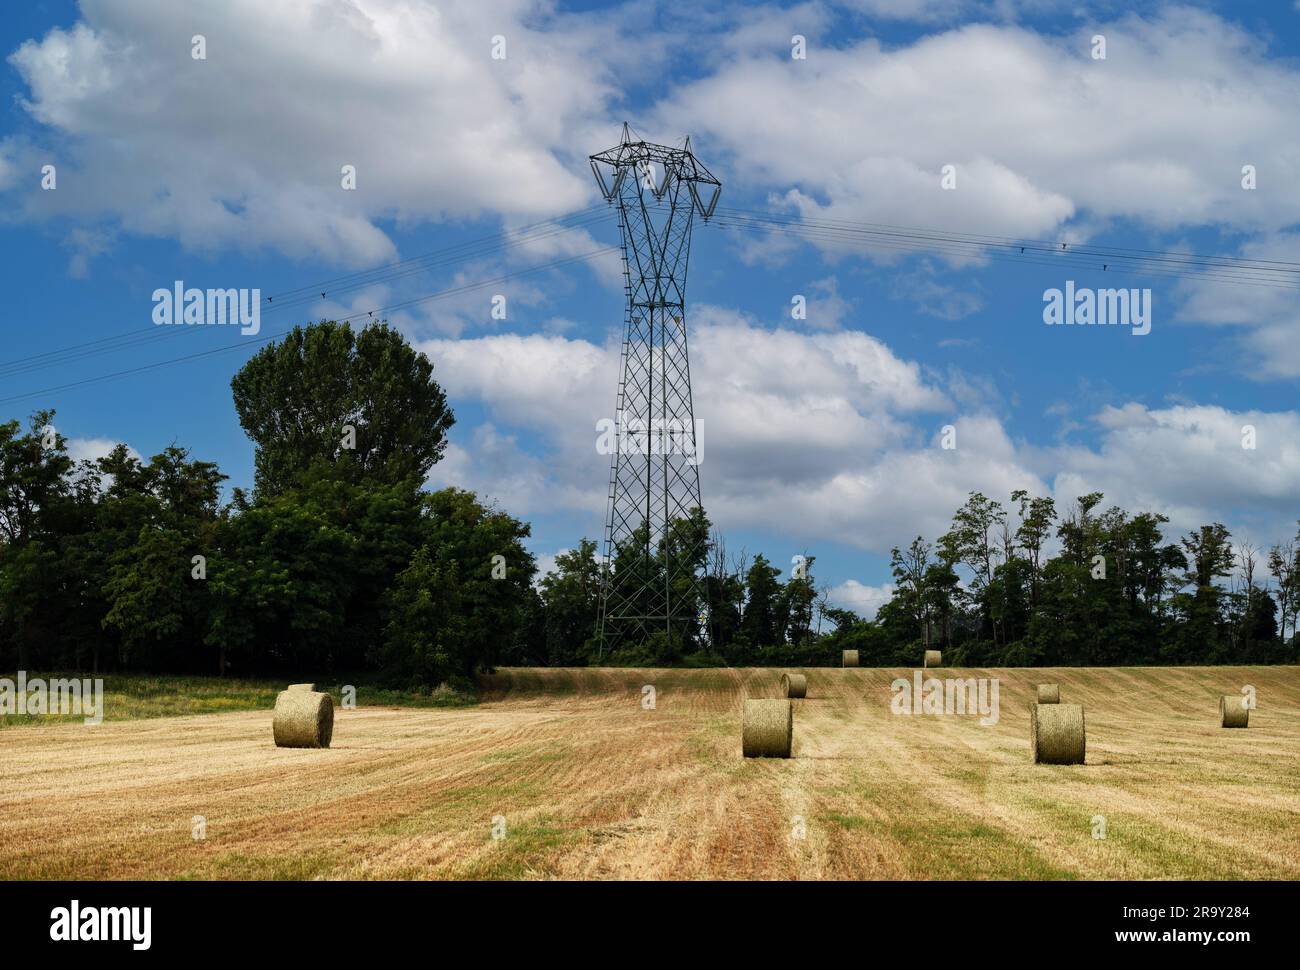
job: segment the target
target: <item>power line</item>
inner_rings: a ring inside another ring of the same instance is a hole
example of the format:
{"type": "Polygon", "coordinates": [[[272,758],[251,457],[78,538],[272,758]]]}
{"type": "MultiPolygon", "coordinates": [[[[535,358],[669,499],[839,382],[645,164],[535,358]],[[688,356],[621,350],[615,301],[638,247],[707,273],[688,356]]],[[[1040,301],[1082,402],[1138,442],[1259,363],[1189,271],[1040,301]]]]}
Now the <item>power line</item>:
{"type": "MultiPolygon", "coordinates": [[[[1132,271],[1140,275],[1205,279],[1241,285],[1250,285],[1284,289],[1296,289],[1300,287],[1294,284],[1256,276],[1176,271],[1153,267],[1115,267],[1100,259],[1078,257],[1068,253],[1061,253],[1049,258],[1036,258],[1030,255],[979,251],[941,246],[927,243],[870,241],[856,244],[862,248],[936,254],[1057,267],[1066,266],[1117,272],[1132,271]]],[[[785,232],[807,240],[851,246],[856,243],[841,236],[828,235],[796,228],[780,229],[737,221],[725,221],[718,224],[725,229],[745,229],[769,232],[785,232]]]]}
{"type": "MultiPolygon", "coordinates": [[[[287,335],[292,327],[267,336],[223,347],[214,348],[131,368],[12,396],[0,399],[1,406],[33,398],[125,377],[180,363],[224,353],[255,348],[287,335]]],[[[492,278],[361,312],[340,319],[335,322],[347,322],[439,299],[507,281],[517,277],[572,264],[619,251],[619,247],[611,246],[492,278]]],[[[207,329],[197,326],[193,329],[207,329]]]]}
{"type": "MultiPolygon", "coordinates": [[[[304,292],[314,294],[321,289],[330,289],[333,285],[353,280],[367,275],[435,257],[440,257],[477,244],[498,240],[508,240],[546,227],[596,215],[601,217],[590,221],[597,222],[613,217],[604,204],[597,204],[586,209],[523,226],[434,251],[327,280],[271,295],[275,297],[287,297],[304,292]]],[[[519,239],[523,242],[532,240],[519,239]]]]}
{"type": "Polygon", "coordinates": [[[611,214],[602,212],[569,225],[559,225],[522,236],[502,236],[504,241],[482,246],[430,261],[430,257],[418,257],[382,268],[380,275],[355,280],[317,291],[314,287],[299,288],[300,295],[274,304],[275,295],[265,299],[265,310],[270,310],[309,304],[327,295],[347,292],[382,282],[389,282],[422,273],[428,270],[510,250],[516,247],[546,240],[574,230],[611,221],[611,214]],[[398,272],[393,272],[398,267],[407,267],[398,272]],[[418,261],[417,266],[406,265],[418,261]]]}
{"type": "Polygon", "coordinates": [[[1157,258],[1186,261],[1204,261],[1223,260],[1225,268],[1256,269],[1300,274],[1300,262],[1276,260],[1253,259],[1233,256],[1218,256],[1124,247],[1094,247],[1089,244],[1074,244],[1061,240],[1053,241],[893,225],[824,218],[813,220],[780,215],[765,211],[732,207],[719,207],[719,211],[726,211],[750,217],[757,217],[789,223],[842,228],[860,231],[883,232],[916,237],[967,241],[980,245],[1033,248],[1048,252],[1065,251],[1081,251],[1093,255],[1113,254],[1116,258],[1129,253],[1131,258],[1157,258]]]}
{"type": "MultiPolygon", "coordinates": [[[[267,313],[290,309],[311,303],[330,294],[336,295],[379,283],[391,282],[438,268],[505,251],[610,220],[614,217],[600,205],[589,209],[457,245],[319,283],[301,287],[264,298],[261,307],[267,313]],[[285,296],[290,298],[274,304],[275,298],[285,296]]],[[[136,329],[55,350],[16,359],[0,364],[0,376],[14,376],[102,354],[110,353],[175,336],[174,329],[154,327],[136,329]]]]}
{"type": "MultiPolygon", "coordinates": [[[[1108,247],[825,218],[807,219],[723,205],[713,221],[721,228],[787,234],[810,242],[1051,266],[1066,266],[1106,271],[1128,269],[1143,275],[1211,280],[1215,282],[1300,290],[1300,263],[1119,247],[1108,247]]],[[[262,312],[291,309],[367,286],[398,280],[437,268],[501,252],[610,220],[613,216],[602,204],[561,216],[264,297],[262,312]]],[[[117,334],[0,364],[0,376],[15,376],[159,341],[196,327],[154,327],[117,334]]],[[[289,331],[282,331],[271,337],[202,352],[2,399],[0,403],[8,403],[226,351],[261,345],[289,331]]],[[[439,298],[616,250],[612,247],[586,254],[342,318],[344,322],[439,298]]]]}
{"type": "Polygon", "coordinates": [[[1285,289],[1300,289],[1300,263],[1293,268],[1255,266],[1251,261],[1211,263],[1211,257],[1193,257],[1201,262],[1179,263],[1176,258],[1186,254],[1152,252],[1162,258],[1135,256],[1132,252],[1091,247],[1070,248],[1068,243],[1059,245],[1010,242],[992,244],[986,236],[979,239],[963,238],[963,234],[948,235],[932,231],[882,233],[879,229],[836,225],[768,216],[757,218],[746,215],[732,215],[731,210],[714,218],[721,228],[783,233],[813,241],[865,248],[934,253],[945,255],[1055,266],[1063,265],[1111,271],[1129,270],[1144,275],[1204,279],[1222,282],[1285,289]]]}

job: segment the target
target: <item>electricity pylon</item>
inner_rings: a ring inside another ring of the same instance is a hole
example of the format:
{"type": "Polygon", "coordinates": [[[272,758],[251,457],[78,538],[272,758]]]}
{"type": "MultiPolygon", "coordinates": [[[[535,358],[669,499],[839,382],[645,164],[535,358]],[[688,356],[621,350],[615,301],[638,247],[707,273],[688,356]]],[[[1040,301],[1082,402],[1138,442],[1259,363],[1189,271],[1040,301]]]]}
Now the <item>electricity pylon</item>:
{"type": "Polygon", "coordinates": [[[685,315],[685,288],[694,213],[707,221],[717,204],[722,184],[692,155],[689,137],[680,149],[636,140],[625,123],[620,145],[589,158],[604,199],[618,207],[626,292],[625,327],[616,404],[615,433],[604,539],[605,574],[602,585],[598,631],[601,652],[641,644],[661,630],[669,644],[679,647],[693,640],[705,619],[702,578],[708,536],[690,525],[702,514],[699,467],[702,451],[693,409],[685,315]]]}

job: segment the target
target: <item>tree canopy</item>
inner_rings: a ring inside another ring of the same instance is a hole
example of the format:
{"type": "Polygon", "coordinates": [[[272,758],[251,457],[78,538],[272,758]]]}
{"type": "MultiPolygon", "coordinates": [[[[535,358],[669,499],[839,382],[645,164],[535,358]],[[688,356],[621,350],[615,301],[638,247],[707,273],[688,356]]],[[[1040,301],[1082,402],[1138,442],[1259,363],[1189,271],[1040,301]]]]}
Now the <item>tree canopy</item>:
{"type": "Polygon", "coordinates": [[[444,453],[446,434],[455,420],[442,389],[433,378],[433,364],[384,323],[368,326],[356,334],[349,325],[325,321],[306,328],[296,327],[281,341],[264,348],[243,367],[232,381],[235,407],[242,427],[256,446],[256,485],[260,494],[274,495],[292,488],[318,464],[330,464],[334,475],[354,480],[391,482],[424,477],[444,453]]]}

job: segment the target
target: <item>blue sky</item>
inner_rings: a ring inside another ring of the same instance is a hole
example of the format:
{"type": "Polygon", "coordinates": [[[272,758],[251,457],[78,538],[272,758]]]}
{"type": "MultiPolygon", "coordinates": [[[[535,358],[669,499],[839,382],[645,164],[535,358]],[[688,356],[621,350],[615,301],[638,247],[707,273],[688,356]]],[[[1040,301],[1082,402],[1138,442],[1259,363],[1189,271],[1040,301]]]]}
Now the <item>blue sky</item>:
{"type": "MultiPolygon", "coordinates": [[[[86,455],[123,441],[145,456],[178,442],[248,486],[253,453],[235,418],[228,381],[259,344],[232,328],[151,328],[152,291],[173,285],[324,291],[327,296],[263,316],[261,338],[306,320],[357,314],[599,249],[617,242],[613,221],[342,293],[318,282],[593,207],[599,200],[585,156],[615,145],[624,119],[652,141],[692,136],[695,152],[724,183],[722,205],[817,221],[831,219],[1116,247],[1300,262],[1300,11],[1287,2],[1151,6],[913,0],[718,6],[683,14],[666,4],[404,3],[388,0],[199,3],[88,2],[24,4],[0,23],[0,240],[10,312],[0,364],[0,418],[54,406],[59,429],[86,455]],[[42,369],[4,369],[17,360],[126,332],[139,340],[42,369]],[[209,350],[213,355],[62,390],[52,388],[209,350]],[[41,190],[44,164],[56,165],[57,189],[41,190]],[[341,188],[341,166],[356,166],[357,189],[341,188]],[[807,38],[807,58],[791,58],[792,35],[807,38]],[[1257,188],[1242,189],[1242,166],[1256,166],[1257,188]],[[955,166],[956,189],[941,187],[942,166],[955,166]],[[505,60],[491,58],[492,37],[505,37],[505,60]],[[1106,37],[1106,59],[1092,57],[1094,35],[1106,37]],[[204,35],[206,58],[192,58],[193,35],[204,35]]],[[[957,259],[947,251],[833,248],[720,225],[696,226],[688,293],[697,414],[704,424],[704,504],[734,550],[763,551],[781,566],[807,551],[839,601],[869,613],[887,589],[889,546],[938,531],[972,488],[1004,500],[1019,486],[1068,502],[1091,489],[1128,508],[1169,514],[1172,533],[1217,519],[1257,546],[1288,538],[1300,513],[1300,316],[1287,289],[1006,259],[957,259]],[[1043,291],[1066,284],[1151,288],[1152,332],[1044,326],[1043,291]],[[790,318],[793,295],[808,298],[808,320],[790,318]],[[938,446],[944,425],[958,429],[955,450],[938,446]],[[1257,428],[1257,448],[1240,447],[1244,424],[1257,428]]],[[[601,531],[608,467],[595,450],[595,421],[612,413],[622,299],[615,262],[603,257],[383,313],[429,353],[458,413],[448,455],[432,479],[475,489],[531,523],[540,561],[601,531]],[[494,294],[507,296],[507,319],[490,317],[494,294]]]]}

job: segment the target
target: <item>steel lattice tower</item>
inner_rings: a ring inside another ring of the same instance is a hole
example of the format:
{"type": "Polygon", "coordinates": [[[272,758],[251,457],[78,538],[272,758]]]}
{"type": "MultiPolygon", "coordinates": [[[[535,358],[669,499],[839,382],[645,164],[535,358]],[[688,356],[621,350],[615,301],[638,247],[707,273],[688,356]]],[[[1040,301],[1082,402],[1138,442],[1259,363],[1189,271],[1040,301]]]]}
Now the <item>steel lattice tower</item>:
{"type": "Polygon", "coordinates": [[[702,505],[685,320],[685,289],[693,218],[697,210],[706,222],[717,204],[722,184],[691,154],[689,137],[680,149],[635,140],[625,123],[620,145],[589,158],[604,199],[618,207],[627,301],[616,408],[617,446],[613,452],[604,540],[605,572],[602,584],[598,632],[601,651],[643,643],[659,630],[679,647],[699,632],[704,601],[701,575],[707,538],[682,525],[702,505]]]}

